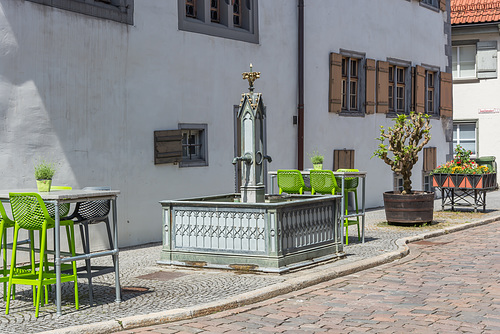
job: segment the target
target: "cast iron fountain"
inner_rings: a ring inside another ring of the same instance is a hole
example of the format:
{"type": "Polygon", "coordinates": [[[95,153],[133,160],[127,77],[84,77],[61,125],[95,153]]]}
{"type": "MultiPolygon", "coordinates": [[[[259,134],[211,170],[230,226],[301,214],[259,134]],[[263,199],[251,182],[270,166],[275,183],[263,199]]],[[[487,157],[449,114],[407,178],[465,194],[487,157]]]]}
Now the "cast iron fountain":
{"type": "Polygon", "coordinates": [[[218,195],[186,199],[161,201],[163,212],[163,247],[159,264],[283,273],[292,269],[343,256],[343,247],[341,237],[340,196],[282,195],[265,195],[264,174],[264,162],[271,162],[271,157],[264,152],[264,129],[265,109],[261,93],[255,93],[253,85],[256,79],[260,77],[260,72],[253,72],[250,64],[250,72],[243,72],[243,78],[249,81],[249,92],[242,94],[237,115],[241,128],[241,156],[233,158],[233,164],[241,164],[241,193],[218,195]]]}

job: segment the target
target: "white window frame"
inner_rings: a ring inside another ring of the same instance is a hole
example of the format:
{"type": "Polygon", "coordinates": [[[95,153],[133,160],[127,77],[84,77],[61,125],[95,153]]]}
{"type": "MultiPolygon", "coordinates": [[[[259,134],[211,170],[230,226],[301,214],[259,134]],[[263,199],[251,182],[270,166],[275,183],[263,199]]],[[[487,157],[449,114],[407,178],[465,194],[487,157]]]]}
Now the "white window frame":
{"type": "Polygon", "coordinates": [[[462,76],[460,75],[461,71],[460,66],[461,68],[460,51],[462,49],[468,47],[473,47],[474,49],[474,53],[477,54],[477,46],[474,44],[466,44],[464,45],[460,45],[452,46],[452,48],[457,51],[452,53],[452,54],[456,54],[456,59],[454,59],[453,63],[456,63],[456,75],[453,75],[453,79],[475,79],[477,76],[477,61],[475,58],[474,63],[474,75],[468,76],[462,76]]]}
{"type": "Polygon", "coordinates": [[[474,142],[475,152],[475,154],[471,154],[471,158],[475,158],[479,157],[479,151],[478,153],[479,148],[478,141],[478,124],[477,120],[464,120],[462,121],[454,121],[453,126],[453,148],[454,150],[457,145],[461,145],[463,147],[462,143],[465,142],[474,142]],[[474,139],[465,139],[461,140],[460,137],[460,125],[474,125],[474,139]],[[457,127],[457,131],[455,131],[455,126],[457,127]]]}

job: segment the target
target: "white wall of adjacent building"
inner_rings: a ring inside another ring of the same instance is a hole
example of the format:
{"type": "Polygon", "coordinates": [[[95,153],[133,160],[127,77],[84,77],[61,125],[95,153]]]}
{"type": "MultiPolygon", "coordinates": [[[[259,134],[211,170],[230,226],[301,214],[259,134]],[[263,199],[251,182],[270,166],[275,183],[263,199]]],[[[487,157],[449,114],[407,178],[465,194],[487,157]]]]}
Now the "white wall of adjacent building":
{"type": "MultiPolygon", "coordinates": [[[[162,212],[159,200],[234,192],[234,167],[231,163],[234,156],[233,106],[239,103],[241,94],[247,90],[248,83],[240,77],[253,62],[253,70],[261,72],[261,78],[255,82],[256,91],[261,92],[267,108],[268,153],[274,159],[268,170],[297,168],[297,127],[291,120],[297,113],[297,3],[289,0],[259,1],[259,43],[255,44],[178,30],[177,1],[135,0],[134,26],[95,18],[24,1],[0,0],[0,156],[0,179],[2,188],[34,188],[33,164],[43,158],[57,162],[58,168],[53,183],[78,188],[88,186],[110,186],[121,191],[117,204],[118,210],[120,247],[162,240],[162,212]],[[183,168],[172,164],[154,165],[153,134],[155,130],[177,129],[179,123],[204,123],[208,125],[208,166],[183,168]]],[[[382,191],[393,190],[393,176],[388,166],[371,155],[377,147],[380,126],[392,126],[392,119],[383,114],[348,117],[328,113],[329,54],[344,49],[366,53],[367,58],[384,60],[388,57],[411,61],[412,65],[429,64],[445,71],[449,61],[444,51],[447,37],[444,33],[445,13],[422,7],[417,2],[354,0],[332,4],[329,0],[305,1],[305,168],[311,167],[306,154],[316,150],[325,154],[324,168],[333,168],[333,149],[355,149],[355,167],[368,172],[366,203],[368,207],[382,206],[382,191]]],[[[438,162],[444,162],[449,145],[446,141],[443,121],[433,118],[431,146],[438,147],[438,162]]],[[[420,160],[414,170],[413,187],[420,190],[422,164],[420,160]]],[[[96,244],[105,244],[106,236],[95,233],[96,244]]],[[[454,102],[465,101],[466,93],[454,102]]],[[[494,102],[485,100],[484,105],[489,106],[494,102]]],[[[495,90],[498,83],[487,89],[495,90]]]]}

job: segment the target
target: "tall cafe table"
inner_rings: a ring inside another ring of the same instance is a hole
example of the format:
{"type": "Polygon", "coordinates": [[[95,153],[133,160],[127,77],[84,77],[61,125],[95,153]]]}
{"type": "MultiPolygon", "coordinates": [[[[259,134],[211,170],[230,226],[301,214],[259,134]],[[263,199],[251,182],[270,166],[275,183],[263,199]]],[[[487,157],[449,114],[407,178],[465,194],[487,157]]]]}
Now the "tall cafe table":
{"type": "MultiPolygon", "coordinates": [[[[349,218],[361,217],[362,222],[361,235],[361,239],[363,244],[365,241],[365,188],[366,176],[367,172],[363,171],[357,172],[333,172],[334,175],[341,178],[341,183],[340,187],[341,191],[341,194],[344,194],[345,184],[345,177],[357,177],[361,178],[361,190],[362,194],[361,199],[361,212],[356,213],[346,214],[344,209],[345,203],[348,199],[343,195],[341,199],[341,221],[344,221],[344,219],[349,218]]],[[[275,194],[275,189],[274,184],[277,177],[277,171],[269,171],[268,174],[271,180],[271,194],[275,194]]],[[[311,171],[307,170],[305,171],[300,171],[303,176],[309,177],[311,171]]],[[[343,229],[341,229],[341,240],[343,240],[343,229]]]]}
{"type": "Polygon", "coordinates": [[[45,203],[52,203],[55,207],[55,229],[54,233],[55,249],[56,290],[56,296],[57,316],[61,315],[61,263],[70,262],[76,260],[81,260],[110,255],[113,255],[115,276],[116,302],[121,302],[121,295],[119,278],[118,243],[118,234],[116,198],[120,191],[116,190],[56,190],[48,192],[39,192],[35,189],[8,189],[4,190],[0,190],[0,201],[9,202],[9,192],[33,192],[39,194],[45,203]],[[66,203],[74,203],[95,200],[111,200],[113,223],[113,249],[111,250],[97,252],[86,255],[84,254],[71,257],[62,257],[60,249],[60,228],[59,205],[66,203]]]}

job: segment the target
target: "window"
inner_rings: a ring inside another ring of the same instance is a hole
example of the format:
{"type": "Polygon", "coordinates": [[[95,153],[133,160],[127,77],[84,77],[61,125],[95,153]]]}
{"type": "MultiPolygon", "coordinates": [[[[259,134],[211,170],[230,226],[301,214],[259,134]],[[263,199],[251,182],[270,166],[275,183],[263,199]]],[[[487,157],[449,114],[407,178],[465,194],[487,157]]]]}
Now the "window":
{"type": "Polygon", "coordinates": [[[394,173],[394,185],[393,190],[396,192],[401,192],[404,190],[403,183],[403,178],[400,174],[396,173],[394,173]]]}
{"type": "Polygon", "coordinates": [[[462,46],[456,46],[452,47],[452,71],[454,79],[459,78],[476,78],[476,45],[464,45],[462,46]]]}
{"type": "Polygon", "coordinates": [[[439,8],[439,0],[420,0],[420,3],[426,5],[436,8],[439,8]]]}
{"type": "Polygon", "coordinates": [[[347,111],[357,111],[359,102],[358,101],[359,96],[358,89],[358,80],[359,76],[358,72],[360,59],[358,59],[347,57],[342,57],[342,102],[341,106],[342,110],[347,111]]]}
{"type": "Polygon", "coordinates": [[[182,159],[180,163],[180,167],[205,166],[209,165],[207,156],[208,155],[207,144],[207,124],[190,124],[182,123],[178,125],[182,135],[181,145],[182,147],[182,159]]]}
{"type": "Polygon", "coordinates": [[[87,15],[132,25],[133,23],[134,0],[87,0],[83,1],[79,0],[61,0],[57,1],[51,0],[26,0],[32,2],[57,8],[87,15]]]}
{"type": "Polygon", "coordinates": [[[192,124],[182,123],[178,125],[179,130],[162,130],[154,132],[154,142],[155,164],[179,163],[180,167],[185,167],[208,166],[208,155],[207,124],[192,124]]]}
{"type": "Polygon", "coordinates": [[[406,68],[399,66],[389,66],[389,79],[388,102],[388,108],[390,112],[404,113],[406,109],[406,68]]]}
{"type": "Polygon", "coordinates": [[[428,192],[435,192],[435,188],[432,185],[432,177],[429,172],[423,172],[423,176],[422,177],[423,183],[422,187],[423,191],[428,192]]]}
{"type": "Polygon", "coordinates": [[[178,0],[178,26],[180,30],[204,34],[254,43],[259,43],[258,28],[258,0],[178,0]]]}
{"type": "Polygon", "coordinates": [[[453,146],[454,148],[458,145],[462,146],[463,148],[472,152],[471,157],[477,157],[477,145],[476,126],[476,122],[455,122],[453,128],[453,146]]]}

